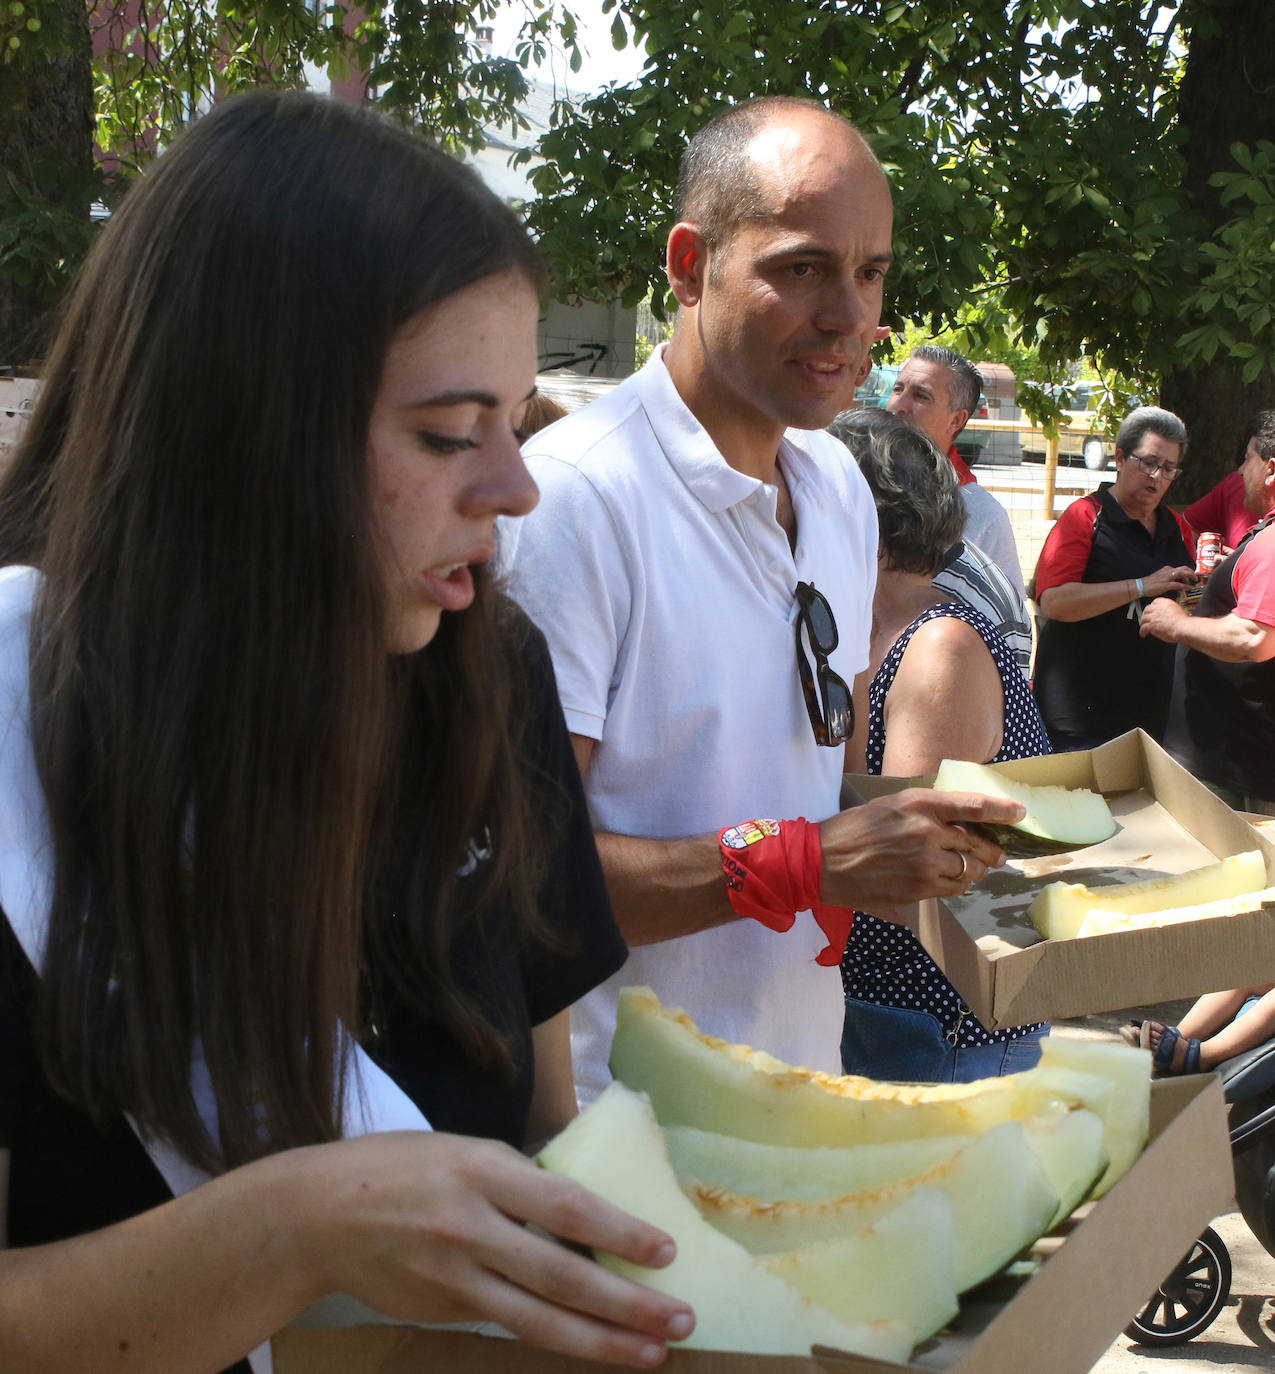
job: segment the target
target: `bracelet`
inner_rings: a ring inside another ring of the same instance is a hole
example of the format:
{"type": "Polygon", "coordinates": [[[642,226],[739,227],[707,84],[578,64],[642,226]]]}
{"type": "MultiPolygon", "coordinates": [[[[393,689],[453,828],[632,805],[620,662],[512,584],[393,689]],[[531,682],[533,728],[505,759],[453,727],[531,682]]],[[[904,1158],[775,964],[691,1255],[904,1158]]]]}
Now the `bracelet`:
{"type": "Polygon", "coordinates": [[[1136,591],[1136,597],[1133,599],[1142,599],[1145,595],[1145,590],[1144,581],[1140,576],[1134,580],[1136,591]]]}
{"type": "Polygon", "coordinates": [[[816,957],[816,964],[835,967],[840,963],[853,919],[852,910],[818,902],[822,871],[822,850],[819,826],[799,817],[795,820],[751,820],[723,829],[719,835],[719,849],[731,907],[740,915],[753,918],[779,933],[792,928],[797,912],[809,909],[830,943],[816,957]]]}

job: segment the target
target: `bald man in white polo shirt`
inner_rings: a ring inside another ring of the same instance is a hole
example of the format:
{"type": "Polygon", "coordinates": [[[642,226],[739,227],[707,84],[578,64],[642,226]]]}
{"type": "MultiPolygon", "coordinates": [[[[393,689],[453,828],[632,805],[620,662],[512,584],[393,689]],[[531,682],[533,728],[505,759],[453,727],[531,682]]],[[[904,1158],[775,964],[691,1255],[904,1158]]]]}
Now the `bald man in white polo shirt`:
{"type": "Polygon", "coordinates": [[[843,1008],[834,939],[803,909],[785,934],[739,915],[731,846],[771,835],[768,818],[817,841],[806,897],[820,917],[852,905],[888,916],[921,897],[956,894],[1005,856],[957,821],[1018,818],[1020,809],[1003,802],[917,791],[839,812],[849,683],[866,663],[876,559],[875,508],[845,447],[821,431],[846,403],[870,362],[890,255],[892,209],[886,180],[865,142],[845,121],[811,102],[772,97],[729,109],[692,140],[679,176],[678,219],[667,244],[667,272],[681,308],[673,338],[635,378],[529,440],[524,452],[542,493],[540,507],[511,531],[512,592],[547,634],[615,911],[632,951],[624,970],[572,1010],[573,1048],[582,1100],[603,1088],[619,986],[649,983],[666,1004],[681,1005],[713,1033],[760,1046],[788,1060],[837,1072],[843,1008]]]}

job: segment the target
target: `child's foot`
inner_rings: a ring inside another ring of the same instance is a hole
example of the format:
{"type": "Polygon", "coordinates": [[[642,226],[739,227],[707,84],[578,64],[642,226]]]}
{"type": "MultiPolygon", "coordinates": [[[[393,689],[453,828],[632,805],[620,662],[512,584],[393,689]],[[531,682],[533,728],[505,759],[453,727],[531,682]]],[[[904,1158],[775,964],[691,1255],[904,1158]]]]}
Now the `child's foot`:
{"type": "Polygon", "coordinates": [[[1126,1041],[1151,1051],[1154,1070],[1159,1076],[1174,1076],[1201,1072],[1200,1056],[1201,1042],[1197,1039],[1184,1035],[1175,1027],[1168,1027],[1157,1021],[1147,1020],[1140,1024],[1136,1042],[1126,1041]]]}

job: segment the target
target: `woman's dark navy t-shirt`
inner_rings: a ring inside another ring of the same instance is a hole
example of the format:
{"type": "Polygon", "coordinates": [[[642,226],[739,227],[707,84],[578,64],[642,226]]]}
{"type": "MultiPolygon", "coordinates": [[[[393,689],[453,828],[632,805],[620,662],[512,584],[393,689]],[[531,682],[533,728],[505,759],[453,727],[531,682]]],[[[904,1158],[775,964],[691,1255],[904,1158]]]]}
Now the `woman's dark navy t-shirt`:
{"type": "MultiPolygon", "coordinates": [[[[540,910],[563,948],[523,945],[515,931],[513,913],[504,903],[493,907],[468,929],[456,953],[456,977],[494,1024],[505,1032],[520,1068],[512,1081],[498,1070],[476,1067],[444,1027],[398,1006],[387,1007],[365,1049],[413,1100],[435,1129],[501,1139],[521,1146],[533,1087],[531,1028],[555,1016],[620,967],[627,953],[611,912],[582,789],[543,637],[533,630],[527,635],[533,721],[528,737],[535,742],[534,768],[558,787],[569,805],[542,891],[540,910]]],[[[67,1238],[125,1219],[169,1199],[169,1189],[123,1118],[101,1128],[53,1093],[41,1069],[30,1030],[37,977],[7,921],[0,916],[0,1148],[9,1150],[8,1244],[16,1247],[67,1238]]],[[[481,862],[482,843],[472,850],[481,862]]]]}

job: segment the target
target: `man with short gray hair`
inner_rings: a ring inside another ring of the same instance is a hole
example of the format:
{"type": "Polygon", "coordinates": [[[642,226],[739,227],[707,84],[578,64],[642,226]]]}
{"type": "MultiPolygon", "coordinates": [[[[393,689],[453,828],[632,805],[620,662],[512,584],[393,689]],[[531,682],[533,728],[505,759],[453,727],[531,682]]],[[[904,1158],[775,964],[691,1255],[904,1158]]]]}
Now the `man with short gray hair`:
{"type": "Polygon", "coordinates": [[[950,459],[960,482],[967,515],[962,547],[955,549],[950,563],[934,579],[935,586],[987,615],[1009,644],[1025,676],[1030,672],[1032,633],[1025,606],[1025,591],[1015,540],[1006,510],[982,487],[956,450],[955,440],[977,406],[984,385],[980,372],[963,356],[950,348],[926,344],[915,349],[900,371],[887,409],[921,429],[950,459]]]}
{"type": "Polygon", "coordinates": [[[941,451],[947,453],[956,470],[967,509],[966,539],[990,557],[1001,569],[1021,600],[1025,594],[1021,567],[1008,515],[998,501],[979,485],[973,473],[958,454],[954,443],[976,408],[983,388],[982,377],[971,363],[956,351],[936,345],[925,345],[915,349],[897,377],[887,409],[902,416],[927,433],[941,451]]]}

